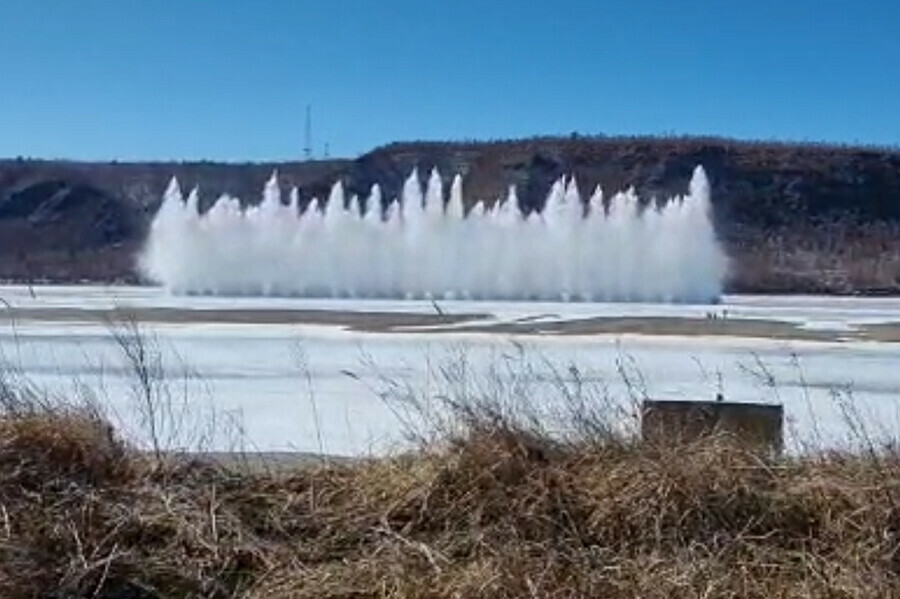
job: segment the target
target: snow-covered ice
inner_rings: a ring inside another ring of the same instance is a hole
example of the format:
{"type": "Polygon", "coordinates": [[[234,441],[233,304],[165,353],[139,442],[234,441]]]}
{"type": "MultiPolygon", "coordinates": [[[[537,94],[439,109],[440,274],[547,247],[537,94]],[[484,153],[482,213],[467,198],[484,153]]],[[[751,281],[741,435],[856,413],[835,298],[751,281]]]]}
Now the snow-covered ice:
{"type": "MultiPolygon", "coordinates": [[[[900,424],[900,343],[785,341],[728,337],[628,335],[517,337],[495,334],[357,333],[336,326],[179,323],[143,324],[163,351],[176,400],[184,397],[198,418],[209,408],[241,425],[249,449],[319,451],[319,437],[325,451],[341,455],[384,451],[402,441],[399,421],[378,395],[382,376],[426,392],[441,393],[437,368],[465,356],[472,365],[488,366],[513,359],[529,363],[519,371],[535,393],[548,392],[554,377],[568,378],[568,365],[577,365],[581,378],[617,399],[628,395],[621,373],[623,367],[653,398],[708,399],[720,390],[731,400],[783,401],[789,418],[804,437],[817,431],[829,442],[838,442],[846,432],[837,395],[846,394],[879,432],[890,433],[900,424]]],[[[0,324],[0,349],[7,364],[41,387],[70,395],[78,387],[91,389],[135,439],[142,439],[138,416],[127,392],[130,378],[121,354],[105,325],[94,321],[59,323],[30,317],[0,324]]],[[[32,309],[55,307],[173,306],[187,310],[227,308],[435,311],[430,302],[171,297],[154,288],[42,287],[2,287],[0,294],[11,306],[32,309]]],[[[714,309],[728,312],[728,318],[783,319],[813,327],[847,327],[861,323],[900,321],[900,300],[731,296],[714,309]]],[[[608,315],[656,315],[704,318],[709,306],[633,304],[544,304],[459,301],[440,303],[447,312],[488,312],[499,320],[535,317],[566,319],[608,315]]],[[[216,438],[213,448],[230,449],[232,438],[216,438]]]]}

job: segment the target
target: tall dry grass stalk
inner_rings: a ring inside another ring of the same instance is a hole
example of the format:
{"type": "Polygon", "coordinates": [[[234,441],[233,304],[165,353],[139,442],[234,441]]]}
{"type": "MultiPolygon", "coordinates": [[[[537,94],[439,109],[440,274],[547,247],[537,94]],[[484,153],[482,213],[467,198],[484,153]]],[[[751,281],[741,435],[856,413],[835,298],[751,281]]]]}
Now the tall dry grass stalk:
{"type": "MultiPolygon", "coordinates": [[[[124,312],[115,315],[107,321],[107,329],[121,356],[127,377],[130,405],[137,418],[137,432],[158,463],[170,455],[187,452],[205,452],[217,445],[227,445],[234,453],[243,453],[248,442],[242,433],[242,425],[239,415],[217,409],[202,379],[173,348],[163,347],[154,333],[144,328],[132,314],[124,312]]],[[[86,395],[90,396],[94,391],[88,388],[86,395]]]]}

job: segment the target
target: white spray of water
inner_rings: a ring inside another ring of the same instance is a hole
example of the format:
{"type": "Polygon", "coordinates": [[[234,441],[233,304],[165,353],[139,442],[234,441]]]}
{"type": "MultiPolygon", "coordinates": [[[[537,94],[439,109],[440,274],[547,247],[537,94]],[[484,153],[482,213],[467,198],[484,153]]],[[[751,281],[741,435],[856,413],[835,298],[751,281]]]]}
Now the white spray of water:
{"type": "Polygon", "coordinates": [[[551,188],[544,209],[523,219],[514,187],[503,201],[488,208],[480,201],[465,214],[460,176],[454,178],[446,205],[440,174],[432,171],[424,196],[415,170],[405,182],[401,198],[382,209],[381,189],[375,184],[366,200],[346,198],[342,183],[335,183],[325,206],[313,200],[300,215],[297,189],[291,191],[289,203],[283,204],[276,174],[266,183],[261,204],[243,210],[238,199],[225,195],[201,216],[196,189],[185,200],[175,178],[170,184],[152,226],[140,266],[145,276],[178,294],[270,295],[376,298],[456,298],[526,300],[708,302],[718,300],[727,262],[716,240],[710,217],[709,185],[702,167],[695,168],[687,197],[674,197],[661,208],[641,207],[634,190],[618,193],[605,205],[599,186],[585,204],[573,179],[560,179],[551,188]]]}

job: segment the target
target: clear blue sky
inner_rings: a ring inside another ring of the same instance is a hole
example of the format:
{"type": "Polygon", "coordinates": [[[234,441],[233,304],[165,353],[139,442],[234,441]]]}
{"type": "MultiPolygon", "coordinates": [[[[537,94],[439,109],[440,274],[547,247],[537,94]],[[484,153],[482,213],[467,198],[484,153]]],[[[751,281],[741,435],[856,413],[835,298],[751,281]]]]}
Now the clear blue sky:
{"type": "Polygon", "coordinates": [[[0,156],[66,157],[84,159],[289,159],[302,155],[305,104],[313,104],[314,145],[318,154],[327,140],[333,155],[353,156],[392,140],[490,138],[562,133],[653,134],[670,132],[759,138],[900,144],[900,2],[893,0],[454,0],[0,0],[0,156]]]}

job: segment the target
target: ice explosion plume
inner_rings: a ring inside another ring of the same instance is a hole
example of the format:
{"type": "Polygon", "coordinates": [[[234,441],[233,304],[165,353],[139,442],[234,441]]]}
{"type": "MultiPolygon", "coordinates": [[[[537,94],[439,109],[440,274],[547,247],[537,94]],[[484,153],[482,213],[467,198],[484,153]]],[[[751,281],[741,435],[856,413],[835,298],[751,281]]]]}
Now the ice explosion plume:
{"type": "Polygon", "coordinates": [[[573,178],[555,182],[541,212],[522,217],[514,187],[505,199],[488,209],[481,201],[465,211],[461,177],[454,178],[446,203],[441,177],[433,170],[424,194],[415,170],[406,181],[400,198],[383,208],[380,187],[374,185],[368,198],[346,198],[341,182],[334,184],[326,205],[313,200],[301,214],[296,188],[283,204],[276,174],[266,184],[261,204],[243,209],[238,199],[224,195],[204,215],[199,213],[196,189],[185,200],[175,179],[170,183],[141,258],[143,275],[178,294],[283,295],[318,297],[515,299],[528,300],[709,302],[718,299],[727,262],[716,240],[710,217],[709,185],[702,167],[696,167],[687,196],[669,199],[661,208],[641,206],[633,190],[618,193],[605,203],[599,187],[585,203],[573,178]]]}

